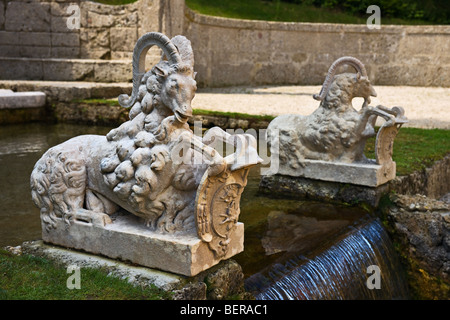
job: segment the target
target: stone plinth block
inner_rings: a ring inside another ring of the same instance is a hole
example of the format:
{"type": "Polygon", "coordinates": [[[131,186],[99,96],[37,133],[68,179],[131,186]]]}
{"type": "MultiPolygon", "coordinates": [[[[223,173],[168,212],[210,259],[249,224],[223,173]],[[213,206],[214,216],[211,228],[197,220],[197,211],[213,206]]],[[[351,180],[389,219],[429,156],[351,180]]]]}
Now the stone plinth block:
{"type": "Polygon", "coordinates": [[[259,192],[272,197],[296,199],[308,199],[316,201],[335,202],[353,204],[359,204],[364,203],[370,207],[375,208],[377,207],[382,196],[389,192],[391,184],[387,183],[376,187],[371,187],[353,184],[325,181],[300,177],[294,177],[286,175],[266,175],[262,177],[259,187],[259,192]]]}
{"type": "Polygon", "coordinates": [[[182,234],[178,235],[161,233],[150,230],[144,226],[139,218],[131,214],[116,217],[112,222],[105,214],[98,214],[97,217],[84,221],[79,218],[68,223],[61,219],[56,220],[56,229],[46,230],[44,223],[42,235],[44,242],[84,251],[149,267],[187,276],[193,276],[230,257],[243,251],[244,227],[242,223],[237,223],[229,238],[228,252],[225,256],[217,258],[209,248],[208,243],[204,242],[195,234],[182,234]]]}
{"type": "Polygon", "coordinates": [[[29,108],[36,108],[43,107],[46,101],[46,97],[45,93],[41,92],[13,92],[10,90],[0,90],[0,109],[6,109],[29,108]]]}
{"type": "Polygon", "coordinates": [[[391,162],[380,165],[376,164],[352,163],[343,163],[315,160],[304,160],[304,167],[301,167],[294,169],[288,166],[281,166],[278,170],[277,174],[314,179],[318,180],[352,184],[372,187],[376,187],[385,183],[395,178],[396,174],[396,166],[395,162],[391,162]]]}

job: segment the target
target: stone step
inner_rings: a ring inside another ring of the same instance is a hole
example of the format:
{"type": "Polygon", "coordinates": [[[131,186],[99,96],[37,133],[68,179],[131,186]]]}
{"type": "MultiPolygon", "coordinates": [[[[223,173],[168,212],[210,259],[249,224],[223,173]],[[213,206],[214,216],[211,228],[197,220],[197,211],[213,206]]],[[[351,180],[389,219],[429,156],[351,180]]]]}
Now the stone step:
{"type": "Polygon", "coordinates": [[[5,57],[0,57],[0,80],[33,80],[56,81],[85,81],[108,82],[127,82],[132,80],[132,67],[131,60],[112,60],[90,59],[64,59],[42,58],[27,58],[5,57]]]}
{"type": "Polygon", "coordinates": [[[0,89],[0,109],[10,109],[33,108],[39,108],[45,106],[46,101],[46,97],[45,93],[39,91],[25,92],[14,92],[11,90],[0,89]]]}
{"type": "Polygon", "coordinates": [[[20,80],[0,80],[0,89],[8,89],[17,92],[22,92],[39,91],[45,93],[47,102],[69,102],[74,100],[89,99],[117,98],[122,93],[131,94],[132,88],[132,82],[126,82],[109,83],[99,82],[73,81],[42,81],[20,80]]]}

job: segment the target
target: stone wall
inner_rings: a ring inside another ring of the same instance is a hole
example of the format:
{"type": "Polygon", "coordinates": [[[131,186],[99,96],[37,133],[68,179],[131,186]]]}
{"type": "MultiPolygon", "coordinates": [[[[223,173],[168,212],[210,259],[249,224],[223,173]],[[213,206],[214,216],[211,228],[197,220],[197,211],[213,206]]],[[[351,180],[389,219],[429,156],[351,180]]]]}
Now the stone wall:
{"type": "Polygon", "coordinates": [[[371,81],[378,85],[445,86],[450,87],[450,26],[394,26],[382,25],[380,30],[370,30],[364,25],[297,23],[288,23],[229,19],[200,15],[186,8],[184,31],[192,42],[197,59],[196,66],[200,83],[205,86],[284,84],[316,85],[321,84],[330,65],[336,58],[349,55],[357,57],[366,65],[371,81]]]}
{"type": "Polygon", "coordinates": [[[163,25],[163,21],[171,18],[171,9],[163,0],[142,0],[126,5],[112,6],[89,1],[77,0],[0,0],[0,48],[2,57],[53,58],[88,59],[130,59],[135,44],[139,36],[150,31],[159,31],[171,33],[172,25],[163,25]],[[69,6],[75,6],[79,8],[79,14],[73,10],[68,12],[69,6]],[[79,16],[79,28],[71,23],[79,16]]]}
{"type": "MultiPolygon", "coordinates": [[[[126,5],[112,6],[84,0],[0,0],[0,79],[49,80],[74,80],[108,82],[128,81],[132,78],[131,67],[131,57],[134,46],[138,38],[143,34],[150,31],[158,31],[170,34],[181,31],[171,19],[172,11],[179,7],[184,7],[184,0],[180,5],[178,0],[167,2],[163,0],[142,0],[126,5]],[[79,11],[68,10],[70,6],[75,6],[79,11]],[[179,5],[170,7],[169,3],[179,5]],[[80,26],[72,24],[78,21],[80,26]]],[[[159,58],[156,49],[148,56],[149,64],[159,58]]]]}
{"type": "MultiPolygon", "coordinates": [[[[370,30],[364,25],[292,23],[242,20],[214,17],[197,14],[185,6],[184,0],[141,0],[127,5],[111,6],[82,0],[0,0],[0,79],[76,80],[106,82],[130,81],[131,77],[131,57],[135,42],[143,34],[150,31],[159,31],[171,36],[184,33],[192,42],[196,60],[199,86],[208,86],[285,84],[314,85],[322,83],[327,69],[336,58],[347,55],[353,55],[366,63],[371,81],[378,85],[450,86],[450,26],[394,26],[382,25],[381,30],[370,30]],[[67,27],[68,20],[73,14],[66,11],[71,3],[80,7],[80,28],[71,29],[67,27]]],[[[151,51],[148,60],[150,64],[157,59],[157,51],[151,51]]]]}
{"type": "Polygon", "coordinates": [[[390,194],[390,204],[383,209],[384,224],[404,265],[412,299],[427,300],[444,300],[449,298],[450,294],[450,204],[432,199],[419,195],[412,196],[390,194]]]}
{"type": "Polygon", "coordinates": [[[421,171],[417,171],[406,176],[397,177],[396,179],[391,182],[391,189],[401,194],[411,195],[420,194],[432,198],[438,199],[450,192],[450,180],[447,178],[450,177],[450,154],[448,154],[442,159],[435,162],[432,166],[421,171]]]}

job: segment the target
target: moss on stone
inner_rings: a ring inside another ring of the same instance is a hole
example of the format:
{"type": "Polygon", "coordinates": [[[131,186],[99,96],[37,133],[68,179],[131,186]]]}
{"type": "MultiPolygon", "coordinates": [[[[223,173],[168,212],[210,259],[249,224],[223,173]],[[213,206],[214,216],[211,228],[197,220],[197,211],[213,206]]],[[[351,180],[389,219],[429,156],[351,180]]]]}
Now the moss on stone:
{"type": "Polygon", "coordinates": [[[411,251],[411,245],[405,237],[398,230],[395,222],[390,214],[390,210],[398,210],[397,206],[394,200],[397,194],[392,193],[384,195],[381,199],[377,209],[377,213],[392,240],[396,252],[404,269],[409,288],[410,298],[420,300],[441,300],[450,298],[450,284],[445,281],[437,275],[433,275],[422,267],[420,261],[414,257],[411,251]]]}

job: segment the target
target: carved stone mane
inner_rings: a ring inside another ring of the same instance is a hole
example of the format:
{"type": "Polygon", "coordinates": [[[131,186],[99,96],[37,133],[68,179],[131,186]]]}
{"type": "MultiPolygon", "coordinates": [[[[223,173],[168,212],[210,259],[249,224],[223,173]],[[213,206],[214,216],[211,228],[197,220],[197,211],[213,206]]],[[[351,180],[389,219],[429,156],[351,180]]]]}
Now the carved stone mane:
{"type": "MultiPolygon", "coordinates": [[[[184,90],[188,92],[187,99],[191,100],[196,89],[193,68],[194,60],[189,40],[178,35],[172,41],[176,48],[183,48],[180,53],[181,61],[176,65],[171,65],[169,61],[162,58],[152,69],[143,76],[139,85],[136,99],[130,111],[130,120],[107,134],[108,141],[117,142],[116,153],[101,160],[101,169],[106,183],[116,194],[133,208],[136,214],[144,218],[147,226],[165,231],[180,230],[186,230],[187,224],[193,226],[193,199],[196,189],[205,170],[206,165],[174,165],[171,158],[171,152],[179,147],[178,136],[184,131],[193,134],[186,122],[188,114],[182,114],[172,105],[168,105],[167,101],[172,101],[168,97],[179,94],[179,90],[184,90]],[[173,199],[177,199],[177,205],[170,205],[173,199]]],[[[182,101],[186,104],[191,101],[182,101]]]]}

